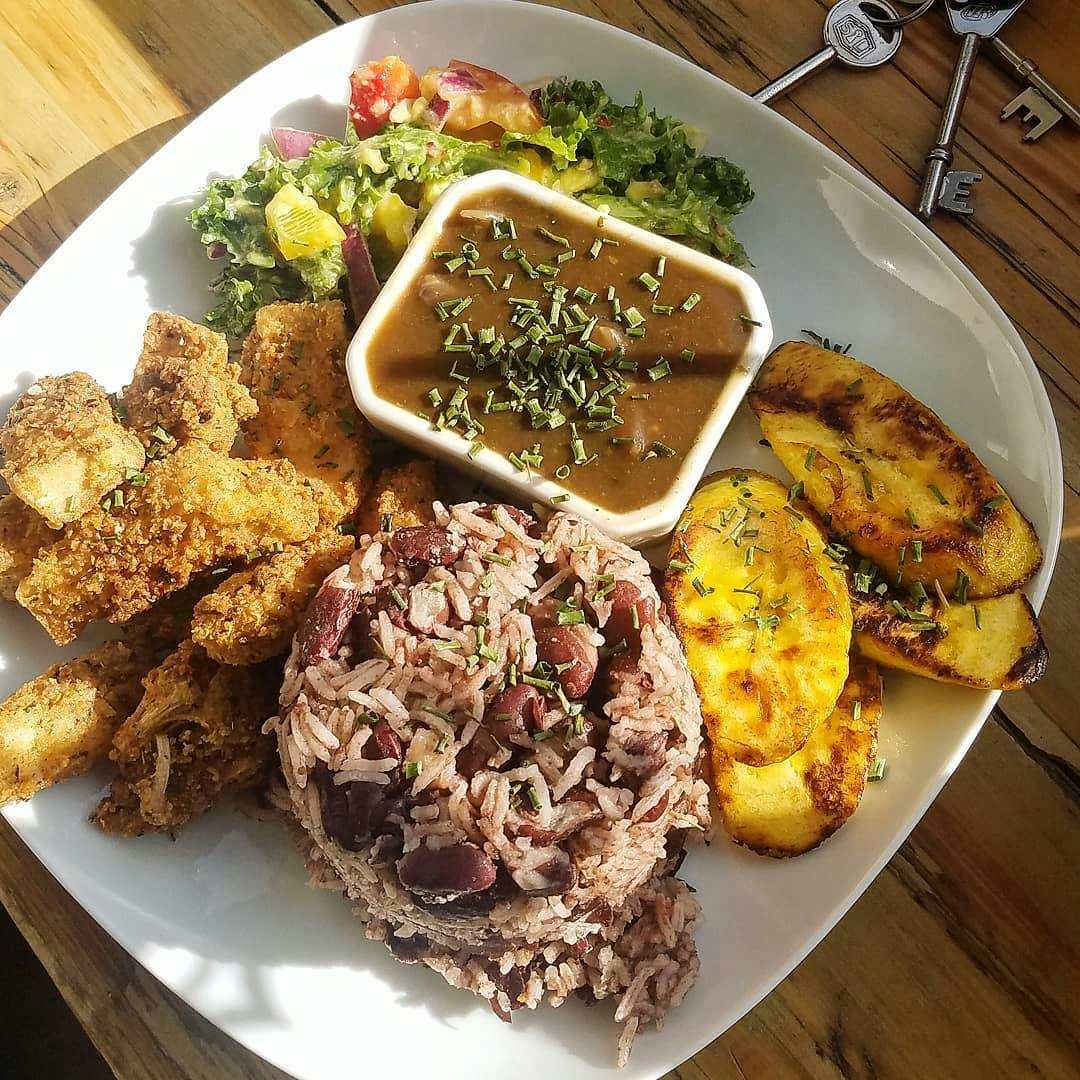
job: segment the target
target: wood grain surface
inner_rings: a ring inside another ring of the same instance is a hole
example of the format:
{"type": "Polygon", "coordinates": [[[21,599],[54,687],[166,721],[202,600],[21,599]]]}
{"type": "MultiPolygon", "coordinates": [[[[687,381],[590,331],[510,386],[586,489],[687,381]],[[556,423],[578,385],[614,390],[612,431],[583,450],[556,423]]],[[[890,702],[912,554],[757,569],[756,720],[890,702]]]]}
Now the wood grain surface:
{"type": "MultiPolygon", "coordinates": [[[[1017,326],[1043,374],[1061,432],[1066,486],[1065,524],[1057,570],[1041,617],[1052,656],[1048,675],[1031,690],[1005,695],[962,765],[911,837],[842,922],[795,972],[740,1022],[672,1074],[685,1080],[858,1077],[928,1080],[974,1077],[1072,1077],[1080,1074],[1080,714],[1076,693],[1080,648],[1080,133],[1063,123],[1035,144],[1022,144],[1019,120],[1001,123],[997,113],[1019,88],[987,57],[976,71],[957,145],[957,166],[981,171],[974,220],[938,216],[933,227],[981,279],[1017,326]]],[[[372,0],[23,0],[3,5],[0,36],[0,304],[6,303],[90,211],[146,157],[214,100],[264,63],[337,23],[393,5],[372,0]]],[[[5,822],[0,822],[0,898],[108,1064],[122,1080],[266,1080],[283,1076],[203,1021],[114,944],[33,858],[5,822]]],[[[864,74],[831,69],[796,91],[778,109],[907,204],[913,204],[957,48],[939,13],[912,25],[895,64],[864,74]]],[[[558,6],[599,17],[657,42],[745,90],[753,90],[818,47],[826,4],[820,0],[560,0],[558,6]]],[[[1059,0],[1030,0],[1002,35],[1075,100],[1080,102],[1080,5],[1059,0]]]]}

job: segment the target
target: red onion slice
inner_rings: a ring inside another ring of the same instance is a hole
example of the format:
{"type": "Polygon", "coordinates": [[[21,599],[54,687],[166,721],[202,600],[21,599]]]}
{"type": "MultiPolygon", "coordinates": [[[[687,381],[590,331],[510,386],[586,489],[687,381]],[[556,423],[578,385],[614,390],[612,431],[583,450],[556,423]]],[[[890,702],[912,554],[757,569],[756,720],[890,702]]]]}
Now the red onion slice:
{"type": "Polygon", "coordinates": [[[342,244],[342,254],[346,267],[350,301],[355,320],[359,323],[367,313],[379,291],[380,287],[365,240],[361,231],[352,225],[344,225],[346,237],[342,244]]]}
{"type": "Polygon", "coordinates": [[[286,160],[298,159],[307,157],[313,147],[317,142],[329,138],[329,136],[299,129],[282,127],[272,129],[271,134],[279,154],[286,160]]]}
{"type": "Polygon", "coordinates": [[[450,104],[447,99],[436,94],[428,103],[423,115],[423,124],[435,131],[441,131],[449,114],[450,104]]]}
{"type": "Polygon", "coordinates": [[[437,82],[440,93],[471,93],[485,90],[484,85],[473,75],[469,72],[461,69],[450,69],[439,74],[437,82]]]}

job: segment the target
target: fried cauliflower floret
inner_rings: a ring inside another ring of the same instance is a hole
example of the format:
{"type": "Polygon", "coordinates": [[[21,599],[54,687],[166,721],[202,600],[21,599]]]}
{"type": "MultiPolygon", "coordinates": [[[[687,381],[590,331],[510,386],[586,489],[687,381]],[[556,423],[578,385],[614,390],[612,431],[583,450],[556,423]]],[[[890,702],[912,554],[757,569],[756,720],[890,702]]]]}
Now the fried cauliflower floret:
{"type": "Polygon", "coordinates": [[[0,705],[0,804],[30,798],[34,793],[61,780],[81,774],[108,753],[115,730],[133,711],[141,696],[141,680],[152,665],[147,653],[117,640],[103,645],[82,657],[54,665],[37,678],[25,684],[0,705]]]}
{"type": "Polygon", "coordinates": [[[118,765],[119,775],[92,818],[106,831],[135,837],[145,832],[176,829],[209,808],[224,791],[251,785],[262,776],[274,752],[274,739],[261,733],[261,726],[274,710],[280,673],[257,667],[221,667],[189,639],[143,679],[144,693],[134,712],[116,731],[110,756],[118,765]]]}
{"type": "Polygon", "coordinates": [[[123,506],[93,511],[66,529],[63,538],[43,552],[17,590],[17,598],[61,645],[73,639],[93,619],[124,622],[162,597],[185,587],[193,575],[249,553],[303,540],[314,532],[320,519],[317,496],[287,461],[240,460],[216,454],[199,443],[182,447],[147,471],[145,485],[130,491],[123,506]]]}
{"type": "Polygon", "coordinates": [[[340,504],[337,521],[353,516],[363,495],[370,455],[368,426],[354,405],[345,372],[345,350],[348,342],[343,305],[337,301],[317,303],[274,303],[260,308],[242,351],[242,379],[258,401],[259,413],[243,425],[243,433],[253,455],[264,457],[285,456],[303,475],[326,482],[340,504]]]}
{"type": "Polygon", "coordinates": [[[14,601],[18,584],[30,571],[34,560],[43,548],[58,538],[58,534],[49,528],[45,521],[39,514],[13,495],[0,496],[0,598],[14,601]]]}
{"type": "Polygon", "coordinates": [[[332,528],[321,530],[304,543],[291,545],[254,566],[232,574],[212,593],[204,597],[195,608],[191,637],[215,660],[232,665],[252,665],[287,652],[308,603],[327,574],[348,561],[354,547],[354,540],[332,528]]]}
{"type": "Polygon", "coordinates": [[[218,452],[229,453],[237,436],[241,423],[254,417],[259,408],[240,378],[239,366],[229,362],[227,342],[224,336],[172,313],[156,312],[149,317],[140,354],[131,383],[123,391],[122,399],[129,427],[137,433],[152,458],[188,443],[199,442],[218,452]]]}
{"type": "Polygon", "coordinates": [[[138,439],[119,424],[105,391],[86,373],[76,372],[67,375],[42,378],[16,400],[0,433],[0,452],[5,460],[0,471],[12,493],[42,516],[51,527],[58,529],[94,508],[128,473],[140,471],[146,457],[138,439]]]}
{"type": "Polygon", "coordinates": [[[393,528],[420,524],[432,520],[432,502],[437,498],[435,465],[426,459],[413,459],[403,464],[386,468],[379,473],[365,499],[358,516],[356,529],[358,534],[373,534],[379,531],[386,514],[391,516],[393,528]]]}

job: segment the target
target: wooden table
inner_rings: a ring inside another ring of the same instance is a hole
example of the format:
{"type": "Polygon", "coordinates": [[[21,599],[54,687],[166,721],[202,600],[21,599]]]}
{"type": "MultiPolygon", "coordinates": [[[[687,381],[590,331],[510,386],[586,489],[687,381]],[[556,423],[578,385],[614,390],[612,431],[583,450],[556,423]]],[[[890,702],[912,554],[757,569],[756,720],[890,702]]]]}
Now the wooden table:
{"type": "MultiPolygon", "coordinates": [[[[1034,145],[1021,143],[1019,123],[1000,124],[996,113],[1017,89],[988,59],[977,69],[958,144],[958,166],[982,171],[975,219],[937,218],[933,226],[982,280],[1014,321],[1042,371],[1061,432],[1066,484],[1066,520],[1058,567],[1042,619],[1052,658],[1049,674],[1031,690],[1005,696],[968,756],[919,827],[846,918],[798,969],[749,1015],[673,1074],[686,1080],[758,1077],[1064,1077],[1080,1073],[1080,716],[1075,689],[1080,663],[1080,463],[1080,134],[1064,124],[1034,145]]],[[[75,226],[134,168],[210,103],[259,66],[337,23],[392,4],[374,0],[24,0],[4,5],[0,36],[0,303],[8,301],[75,226]]],[[[126,956],[41,868],[6,824],[0,822],[0,897],[104,1057],[121,1080],[264,1080],[282,1075],[219,1033],[126,956]]],[[[782,112],[911,206],[918,187],[923,153],[932,139],[957,46],[935,14],[914,25],[895,65],[861,75],[829,70],[778,106],[782,112]]],[[[600,17],[653,40],[741,87],[752,90],[819,45],[823,0],[563,0],[560,5],[600,17]]],[[[1005,35],[1025,55],[1036,56],[1044,73],[1080,102],[1080,6],[1057,0],[1030,0],[1005,35]]]]}

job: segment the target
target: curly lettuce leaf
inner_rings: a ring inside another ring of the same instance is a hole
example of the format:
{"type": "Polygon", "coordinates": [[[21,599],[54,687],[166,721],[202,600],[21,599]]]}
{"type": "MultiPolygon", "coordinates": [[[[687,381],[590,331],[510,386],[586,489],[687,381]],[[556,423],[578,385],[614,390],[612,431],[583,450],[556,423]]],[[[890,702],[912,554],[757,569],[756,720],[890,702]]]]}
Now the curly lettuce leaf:
{"type": "Polygon", "coordinates": [[[588,205],[606,210],[616,217],[660,235],[668,236],[736,265],[745,265],[748,261],[745,250],[736,238],[730,226],[730,218],[716,200],[685,190],[682,194],[671,192],[653,198],[637,199],[588,192],[579,197],[588,205]]]}
{"type": "Polygon", "coordinates": [[[547,150],[552,154],[554,167],[558,170],[565,169],[569,163],[576,161],[578,146],[589,128],[589,123],[584,114],[580,112],[571,122],[556,127],[549,124],[532,133],[505,132],[500,143],[503,148],[523,145],[530,145],[547,150]]]}
{"type": "Polygon", "coordinates": [[[610,203],[613,213],[664,234],[682,237],[732,262],[746,262],[745,253],[731,234],[729,221],[753,199],[753,191],[743,170],[723,157],[700,154],[693,144],[691,134],[681,121],[661,115],[646,106],[640,92],[631,106],[614,102],[599,82],[556,78],[541,91],[541,110],[550,127],[556,132],[585,118],[587,125],[577,145],[577,156],[593,158],[602,183],[583,198],[591,204],[610,203]],[[644,201],[628,198],[630,184],[660,184],[664,193],[644,201]]]}
{"type": "Polygon", "coordinates": [[[256,311],[262,306],[280,300],[299,300],[307,297],[305,285],[299,274],[287,268],[246,266],[230,266],[211,284],[211,288],[221,299],[204,317],[207,325],[231,338],[241,337],[251,328],[256,311]]]}

